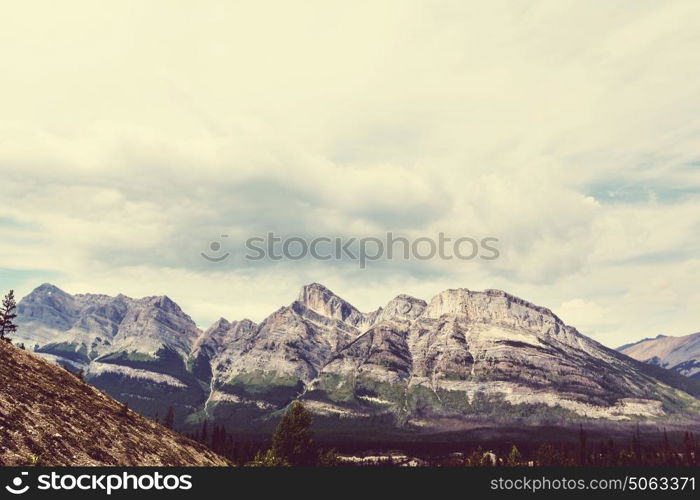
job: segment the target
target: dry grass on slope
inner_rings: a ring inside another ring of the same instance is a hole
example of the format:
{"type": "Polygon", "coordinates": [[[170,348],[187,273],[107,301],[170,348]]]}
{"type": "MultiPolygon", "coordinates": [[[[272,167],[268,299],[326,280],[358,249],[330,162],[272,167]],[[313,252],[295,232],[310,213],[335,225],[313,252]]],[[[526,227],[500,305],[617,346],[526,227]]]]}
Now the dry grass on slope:
{"type": "Polygon", "coordinates": [[[144,417],[125,409],[123,405],[81,380],[77,376],[34,355],[0,340],[0,465],[37,465],[56,466],[79,465],[160,466],[224,466],[229,464],[226,460],[205,447],[144,417]]]}

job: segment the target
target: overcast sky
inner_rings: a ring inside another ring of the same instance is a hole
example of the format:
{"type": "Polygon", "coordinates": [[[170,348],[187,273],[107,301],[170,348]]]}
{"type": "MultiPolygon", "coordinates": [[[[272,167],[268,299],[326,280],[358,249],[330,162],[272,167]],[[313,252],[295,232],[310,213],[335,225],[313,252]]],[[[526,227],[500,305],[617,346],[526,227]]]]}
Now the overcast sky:
{"type": "Polygon", "coordinates": [[[699,1],[397,2],[122,1],[3,2],[0,11],[0,287],[23,296],[40,283],[51,282],[72,293],[93,292],[136,296],[168,294],[204,328],[219,317],[260,319],[294,299],[301,284],[320,281],[363,310],[372,310],[402,292],[428,299],[445,288],[499,288],[549,308],[584,333],[610,346],[661,333],[681,335],[700,330],[700,7],[699,1]],[[305,236],[377,236],[389,231],[410,237],[449,235],[499,238],[499,260],[376,262],[361,271],[355,262],[243,261],[243,240],[269,232],[305,236]],[[221,264],[206,263],[199,254],[217,239],[232,256],[221,264]]]}

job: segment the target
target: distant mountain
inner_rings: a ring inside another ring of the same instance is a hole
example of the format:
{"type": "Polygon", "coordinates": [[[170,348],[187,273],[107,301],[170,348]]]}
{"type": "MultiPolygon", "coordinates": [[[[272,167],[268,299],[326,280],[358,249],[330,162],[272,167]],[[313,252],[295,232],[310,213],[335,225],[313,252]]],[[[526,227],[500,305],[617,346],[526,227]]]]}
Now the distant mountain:
{"type": "Polygon", "coordinates": [[[670,416],[696,418],[700,407],[700,384],[667,370],[641,363],[595,342],[564,323],[553,312],[499,290],[474,291],[457,289],[443,291],[429,302],[403,294],[370,313],[363,313],[321,284],[303,286],[296,301],[273,312],[261,322],[219,320],[203,333],[167,296],[136,299],[95,295],[70,295],[50,285],[42,285],[19,303],[20,340],[44,356],[85,371],[87,380],[148,415],[175,405],[179,425],[197,425],[206,418],[239,430],[261,429],[294,399],[300,398],[316,415],[316,421],[331,431],[344,426],[353,432],[378,426],[431,431],[476,419],[533,421],[546,419],[659,420],[670,416]]]}
{"type": "MultiPolygon", "coordinates": [[[[626,344],[623,345],[616,348],[617,351],[622,352],[626,349],[643,342],[651,340],[654,340],[654,338],[648,338],[650,337],[643,339],[638,341],[626,344]]],[[[661,335],[661,334],[656,337],[656,339],[657,339],[665,337],[665,335],[661,335]]]]}
{"type": "Polygon", "coordinates": [[[659,335],[655,338],[647,338],[638,342],[621,346],[617,350],[635,359],[675,371],[685,376],[700,380],[700,332],[679,337],[659,335]]]}
{"type": "Polygon", "coordinates": [[[90,294],[70,295],[50,284],[43,284],[18,303],[18,323],[20,327],[15,339],[40,354],[74,370],[84,369],[86,380],[120,400],[128,402],[130,407],[151,416],[159,411],[163,413],[170,404],[176,407],[178,417],[182,418],[206,399],[206,390],[187,367],[188,359],[201,333],[192,320],[168,296],[134,299],[121,295],[114,297],[90,294]]]}
{"type": "Polygon", "coordinates": [[[41,465],[48,466],[93,465],[148,466],[226,466],[225,460],[198,443],[192,441],[132,411],[125,410],[124,405],[106,395],[67,371],[32,354],[0,340],[0,465],[11,466],[41,465]]]}
{"type": "Polygon", "coordinates": [[[249,320],[236,321],[230,322],[223,318],[221,318],[204,332],[195,343],[189,362],[192,373],[200,380],[210,383],[212,379],[212,367],[216,368],[218,364],[222,359],[221,353],[229,346],[235,343],[244,335],[256,330],[258,326],[249,320]]]}

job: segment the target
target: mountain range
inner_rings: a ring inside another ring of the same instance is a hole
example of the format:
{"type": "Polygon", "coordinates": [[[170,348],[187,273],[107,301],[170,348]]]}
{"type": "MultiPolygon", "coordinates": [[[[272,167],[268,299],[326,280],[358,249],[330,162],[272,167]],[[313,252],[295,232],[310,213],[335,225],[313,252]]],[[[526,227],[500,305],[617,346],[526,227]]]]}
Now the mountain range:
{"type": "Polygon", "coordinates": [[[649,338],[619,347],[618,351],[638,360],[675,371],[683,375],[700,380],[700,332],[684,336],[670,336],[660,335],[654,338],[649,338]]]}
{"type": "Polygon", "coordinates": [[[428,301],[402,294],[376,310],[365,314],[321,284],[304,285],[296,300],[270,314],[259,325],[249,320],[230,321],[222,318],[203,332],[169,297],[129,298],[90,294],[71,295],[50,284],[41,285],[18,303],[19,330],[14,341],[73,370],[83,370],[85,380],[148,416],[174,407],[179,427],[195,426],[204,420],[215,421],[233,429],[264,429],[293,399],[300,399],[331,432],[342,427],[354,432],[376,427],[431,432],[477,419],[530,421],[538,419],[626,421],[695,418],[700,410],[700,383],[675,373],[631,358],[590,339],[565,323],[551,311],[499,290],[473,291],[464,288],[445,290],[428,301]]]}

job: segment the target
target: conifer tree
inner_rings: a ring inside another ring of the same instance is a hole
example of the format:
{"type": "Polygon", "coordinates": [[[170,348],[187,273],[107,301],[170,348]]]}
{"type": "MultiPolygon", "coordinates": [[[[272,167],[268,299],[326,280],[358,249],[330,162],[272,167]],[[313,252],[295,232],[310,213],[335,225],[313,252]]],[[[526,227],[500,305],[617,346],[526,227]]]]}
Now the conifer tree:
{"type": "Polygon", "coordinates": [[[516,466],[520,465],[521,459],[521,455],[518,449],[514,443],[508,455],[506,464],[509,466],[516,466]]]}
{"type": "Polygon", "coordinates": [[[169,429],[173,429],[174,425],[175,416],[174,414],[174,410],[173,406],[170,406],[164,419],[163,425],[169,429]]]}
{"type": "Polygon", "coordinates": [[[13,321],[17,316],[15,312],[16,308],[16,304],[14,296],[14,291],[10,290],[8,294],[4,298],[0,307],[0,339],[9,342],[12,340],[6,335],[14,333],[17,329],[17,327],[13,321]]]}
{"type": "Polygon", "coordinates": [[[315,455],[313,447],[311,430],[312,418],[311,413],[305,409],[301,402],[295,401],[284,415],[274,433],[273,437],[272,450],[274,455],[284,461],[294,466],[312,465],[314,461],[315,455]]]}
{"type": "Polygon", "coordinates": [[[204,420],[199,437],[199,441],[202,443],[206,445],[208,442],[208,427],[207,420],[204,420]]]}
{"type": "Polygon", "coordinates": [[[249,466],[254,467],[278,467],[287,466],[291,465],[288,462],[276,455],[273,449],[269,449],[263,454],[262,451],[258,451],[249,466]]]}
{"type": "Polygon", "coordinates": [[[587,434],[583,427],[580,423],[579,438],[579,465],[586,465],[587,461],[587,434]]]}

